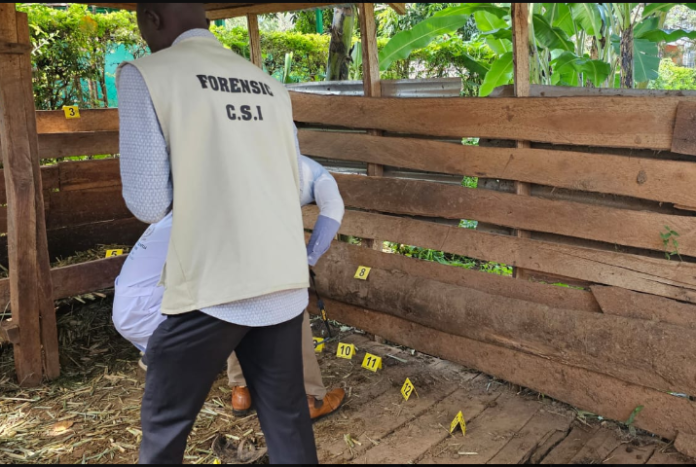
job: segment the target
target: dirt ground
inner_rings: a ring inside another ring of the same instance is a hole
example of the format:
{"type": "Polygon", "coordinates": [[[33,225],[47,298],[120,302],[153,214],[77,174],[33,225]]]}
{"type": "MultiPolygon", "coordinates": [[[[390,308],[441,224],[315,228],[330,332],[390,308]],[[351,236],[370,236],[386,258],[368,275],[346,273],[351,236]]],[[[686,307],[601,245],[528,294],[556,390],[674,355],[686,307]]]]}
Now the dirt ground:
{"type": "MultiPolygon", "coordinates": [[[[694,463],[676,454],[670,446],[646,434],[631,434],[628,429],[576,410],[532,392],[499,381],[474,371],[406,349],[376,344],[356,330],[344,328],[340,341],[355,344],[359,353],[352,361],[337,359],[335,341],[319,357],[325,384],[330,388],[343,387],[349,396],[339,413],[314,425],[321,463],[569,463],[580,464],[605,463],[694,463]],[[384,358],[384,368],[375,374],[360,367],[366,351],[384,358]],[[460,410],[467,424],[467,433],[449,434],[450,423],[460,410]],[[408,376],[418,391],[406,403],[399,391],[408,376]]],[[[11,348],[0,354],[0,464],[135,463],[141,436],[139,414],[145,375],[137,368],[139,353],[115,333],[110,320],[111,299],[95,294],[91,303],[64,302],[59,319],[63,377],[38,389],[26,390],[16,386],[11,348]]],[[[243,419],[233,418],[229,404],[230,392],[221,373],[190,437],[185,461],[190,464],[235,463],[237,450],[220,449],[220,442],[262,448],[265,441],[255,414],[243,419]]]]}

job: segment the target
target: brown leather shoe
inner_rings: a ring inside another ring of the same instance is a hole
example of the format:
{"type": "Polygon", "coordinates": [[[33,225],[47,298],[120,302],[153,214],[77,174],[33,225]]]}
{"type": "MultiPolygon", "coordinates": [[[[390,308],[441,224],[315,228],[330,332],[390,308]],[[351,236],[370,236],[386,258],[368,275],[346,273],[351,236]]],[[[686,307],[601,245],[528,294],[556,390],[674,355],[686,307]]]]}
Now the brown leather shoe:
{"type": "Polygon", "coordinates": [[[323,401],[318,400],[312,396],[308,396],[308,400],[311,418],[313,422],[315,422],[332,414],[338,410],[344,402],[345,396],[345,391],[342,389],[335,389],[326,395],[323,401]]]}
{"type": "Polygon", "coordinates": [[[238,386],[233,388],[232,393],[232,403],[233,415],[236,417],[245,417],[250,413],[252,404],[251,399],[250,393],[247,387],[238,386]]]}

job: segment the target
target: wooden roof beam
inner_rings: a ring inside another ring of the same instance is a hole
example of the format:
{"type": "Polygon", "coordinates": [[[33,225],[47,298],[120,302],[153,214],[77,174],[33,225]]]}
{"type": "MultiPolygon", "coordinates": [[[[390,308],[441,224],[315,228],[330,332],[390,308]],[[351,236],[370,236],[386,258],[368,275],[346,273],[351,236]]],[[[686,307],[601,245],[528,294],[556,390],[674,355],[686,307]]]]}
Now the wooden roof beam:
{"type": "Polygon", "coordinates": [[[332,6],[342,4],[340,3],[264,3],[248,4],[244,6],[239,6],[239,4],[228,4],[220,3],[218,4],[212,4],[206,5],[208,12],[207,16],[211,20],[217,20],[245,16],[251,14],[265,14],[283,12],[304,10],[332,6]],[[211,7],[214,5],[220,7],[211,7]]]}
{"type": "Polygon", "coordinates": [[[388,3],[389,6],[393,9],[400,15],[405,15],[406,13],[406,3],[388,3]]]}
{"type": "MultiPolygon", "coordinates": [[[[205,6],[208,13],[208,18],[212,20],[224,19],[249,15],[250,14],[263,14],[303,10],[343,4],[341,3],[206,3],[205,6]]],[[[137,3],[86,3],[98,7],[119,9],[132,11],[136,9],[137,3]]],[[[388,3],[388,5],[401,15],[406,14],[406,3],[388,3]]]]}

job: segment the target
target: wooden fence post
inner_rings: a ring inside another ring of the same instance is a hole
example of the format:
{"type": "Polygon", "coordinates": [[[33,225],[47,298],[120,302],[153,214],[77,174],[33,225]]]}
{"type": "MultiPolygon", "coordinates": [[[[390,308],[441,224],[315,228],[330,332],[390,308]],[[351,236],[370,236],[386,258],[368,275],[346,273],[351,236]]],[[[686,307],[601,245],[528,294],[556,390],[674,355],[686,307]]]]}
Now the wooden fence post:
{"type": "MultiPolygon", "coordinates": [[[[46,350],[46,376],[56,377],[58,370],[57,339],[49,336],[56,336],[55,315],[52,322],[48,315],[53,309],[50,277],[46,273],[49,267],[45,236],[45,226],[41,188],[35,110],[32,96],[29,92],[31,85],[31,69],[26,67],[30,56],[28,49],[24,55],[6,54],[0,57],[0,135],[8,204],[8,250],[10,274],[10,291],[13,320],[19,327],[19,344],[15,346],[16,367],[20,385],[31,386],[40,384],[44,375],[42,353],[46,350]],[[42,349],[42,335],[46,340],[47,347],[42,349]],[[37,253],[42,246],[45,251],[37,253]],[[42,326],[42,311],[45,319],[42,326]],[[47,300],[50,296],[50,306],[47,300]]],[[[15,4],[0,4],[0,42],[14,44],[28,37],[28,27],[25,35],[22,23],[27,17],[16,13],[15,4]],[[18,24],[22,31],[18,34],[18,24]]]]}
{"type": "MultiPolygon", "coordinates": [[[[37,257],[38,275],[39,303],[41,322],[41,336],[44,358],[44,376],[49,379],[55,379],[60,376],[59,347],[56,316],[53,293],[46,227],[45,208],[43,194],[43,185],[40,166],[37,131],[36,114],[33,91],[31,55],[29,51],[20,57],[22,76],[22,82],[26,93],[25,108],[29,137],[32,153],[32,167],[35,192],[36,212],[37,257]]],[[[17,12],[17,27],[18,43],[31,48],[31,40],[27,14],[17,12]]]]}
{"type": "MultiPolygon", "coordinates": [[[[514,90],[516,97],[530,97],[530,12],[528,3],[511,3],[511,10],[513,37],[514,90]]],[[[531,187],[530,183],[515,182],[515,191],[517,195],[527,196],[531,196],[531,187]]],[[[530,232],[521,230],[516,230],[515,235],[520,238],[531,238],[530,232]]],[[[524,270],[518,268],[514,268],[514,277],[524,279],[526,275],[524,270]]],[[[517,148],[530,148],[531,144],[527,141],[517,141],[517,148]]]]}
{"type": "MultiPolygon", "coordinates": [[[[377,44],[375,15],[373,3],[359,3],[359,17],[361,32],[361,42],[363,54],[363,75],[364,97],[381,97],[382,94],[381,89],[379,58],[377,44]]],[[[373,176],[383,176],[384,168],[382,165],[372,164],[368,164],[368,175],[373,176]]],[[[381,135],[382,131],[370,130],[368,133],[372,135],[381,135]]]]}
{"type": "MultiPolygon", "coordinates": [[[[379,98],[382,94],[380,75],[379,55],[378,53],[374,4],[372,3],[359,3],[359,16],[361,35],[361,41],[363,60],[363,78],[364,96],[371,98],[379,98]]],[[[367,169],[368,176],[376,176],[381,177],[384,173],[384,166],[376,164],[369,163],[367,169]]],[[[383,249],[383,241],[376,239],[364,239],[364,246],[381,252],[383,249]]],[[[379,136],[384,132],[377,130],[368,130],[368,135],[379,136]]],[[[386,343],[382,337],[375,336],[375,341],[379,343],[386,343]]]]}
{"type": "Polygon", "coordinates": [[[256,14],[248,14],[247,17],[249,41],[250,41],[250,54],[251,62],[260,68],[263,68],[263,62],[261,50],[261,44],[259,28],[258,17],[256,14]]]}

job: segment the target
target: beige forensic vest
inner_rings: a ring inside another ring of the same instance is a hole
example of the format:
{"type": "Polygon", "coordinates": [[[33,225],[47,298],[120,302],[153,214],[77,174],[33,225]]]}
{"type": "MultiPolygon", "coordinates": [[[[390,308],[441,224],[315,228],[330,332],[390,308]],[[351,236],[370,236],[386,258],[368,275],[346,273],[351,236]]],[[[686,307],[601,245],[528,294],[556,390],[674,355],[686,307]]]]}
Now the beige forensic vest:
{"type": "Polygon", "coordinates": [[[307,288],[309,279],[299,194],[298,156],[296,148],[290,96],[284,86],[241,57],[221,46],[215,39],[198,37],[184,40],[170,48],[131,62],[141,73],[148,87],[170,154],[174,192],[172,233],[162,283],[165,287],[162,309],[163,314],[174,315],[291,289],[307,288]]]}

